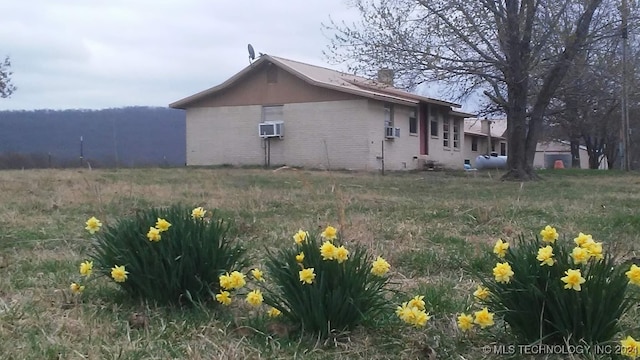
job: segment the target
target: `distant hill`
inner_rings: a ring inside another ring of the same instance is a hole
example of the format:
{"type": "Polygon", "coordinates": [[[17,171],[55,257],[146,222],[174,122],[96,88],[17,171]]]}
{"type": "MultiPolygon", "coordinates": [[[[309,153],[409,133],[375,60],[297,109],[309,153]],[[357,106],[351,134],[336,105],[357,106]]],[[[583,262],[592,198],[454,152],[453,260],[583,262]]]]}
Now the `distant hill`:
{"type": "Polygon", "coordinates": [[[155,107],[128,107],[98,110],[44,110],[22,111],[0,111],[0,168],[64,167],[79,166],[81,147],[83,158],[93,167],[175,166],[184,165],[186,160],[185,114],[183,110],[155,107]]]}

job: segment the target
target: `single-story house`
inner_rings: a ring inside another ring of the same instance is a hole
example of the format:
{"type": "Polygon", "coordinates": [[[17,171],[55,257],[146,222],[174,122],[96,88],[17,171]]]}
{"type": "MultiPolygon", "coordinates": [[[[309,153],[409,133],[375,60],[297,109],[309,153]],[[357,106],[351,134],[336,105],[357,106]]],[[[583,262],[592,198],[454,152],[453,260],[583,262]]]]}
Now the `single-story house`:
{"type": "Polygon", "coordinates": [[[460,169],[464,162],[463,119],[472,115],[458,110],[459,104],[409,93],[393,86],[393,71],[382,69],[375,80],[270,55],[262,55],[255,61],[221,84],[172,103],[170,107],[186,110],[186,165],[281,165],[323,168],[369,170],[387,169],[392,170],[419,169],[433,164],[460,169]]]}
{"type": "Polygon", "coordinates": [[[469,118],[464,120],[464,161],[473,167],[476,168],[475,160],[480,155],[489,155],[492,153],[496,153],[501,156],[507,156],[507,123],[506,119],[489,119],[469,118]]]}
{"type": "MultiPolygon", "coordinates": [[[[557,160],[562,160],[564,168],[571,168],[572,161],[570,144],[568,141],[560,140],[554,140],[552,141],[538,142],[536,149],[536,153],[534,159],[534,168],[543,169],[541,168],[550,169],[554,168],[554,165],[557,160]]],[[[589,156],[586,147],[581,144],[579,148],[580,160],[580,169],[589,169],[589,156]]],[[[608,169],[608,164],[604,155],[602,155],[600,161],[599,169],[608,169]]]]}

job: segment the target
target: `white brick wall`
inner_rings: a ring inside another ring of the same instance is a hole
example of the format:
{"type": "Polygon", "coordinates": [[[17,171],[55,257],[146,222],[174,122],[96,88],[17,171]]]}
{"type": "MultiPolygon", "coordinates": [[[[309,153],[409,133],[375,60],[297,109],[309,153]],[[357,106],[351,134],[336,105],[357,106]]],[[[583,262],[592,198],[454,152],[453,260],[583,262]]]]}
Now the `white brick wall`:
{"type": "Polygon", "coordinates": [[[439,128],[438,137],[430,137],[429,142],[429,153],[426,159],[435,161],[447,168],[454,169],[463,169],[464,159],[464,132],[462,119],[458,119],[458,123],[460,127],[459,140],[459,148],[453,148],[453,121],[450,121],[449,134],[449,147],[445,148],[443,142],[443,122],[450,119],[449,115],[438,111],[437,116],[439,124],[439,128]]]}
{"type": "MultiPolygon", "coordinates": [[[[366,100],[337,101],[288,104],[283,107],[284,127],[284,139],[270,139],[271,164],[325,168],[330,164],[332,168],[368,169],[369,150],[366,129],[368,121],[366,100]]],[[[221,164],[244,165],[265,165],[265,141],[258,136],[258,125],[261,120],[261,106],[237,106],[206,108],[193,108],[187,110],[187,165],[217,165],[221,164]]]]}
{"type": "Polygon", "coordinates": [[[186,115],[187,165],[214,165],[229,164],[238,165],[263,164],[264,155],[257,129],[261,116],[261,106],[235,106],[233,107],[199,108],[188,108],[186,115]]]}
{"type": "MultiPolygon", "coordinates": [[[[407,170],[414,169],[419,165],[420,137],[409,133],[409,114],[413,107],[394,104],[394,127],[400,128],[400,137],[393,140],[385,140],[384,127],[384,102],[372,100],[371,99],[285,104],[283,108],[284,139],[270,139],[270,161],[272,166],[280,165],[301,166],[314,168],[354,169],[374,171],[381,169],[382,142],[385,147],[385,170],[407,170]]],[[[261,121],[262,105],[231,106],[204,108],[191,108],[187,110],[187,165],[265,165],[265,141],[258,136],[258,125],[261,121]]],[[[437,139],[429,139],[429,157],[451,168],[462,168],[463,160],[462,151],[444,150],[442,144],[442,135],[437,139]]],[[[422,131],[418,120],[418,134],[422,131]]],[[[464,146],[461,138],[460,145],[464,146]]]]}
{"type": "MultiPolygon", "coordinates": [[[[384,143],[384,158],[385,170],[407,170],[416,169],[418,165],[418,156],[420,152],[420,140],[418,135],[409,135],[409,117],[410,113],[414,108],[409,106],[405,106],[394,104],[393,108],[394,112],[393,127],[400,129],[400,137],[392,140],[385,139],[384,126],[384,103],[379,101],[372,101],[369,101],[369,116],[374,120],[370,122],[369,135],[371,153],[375,154],[374,159],[373,167],[377,169],[381,169],[382,161],[377,158],[382,156],[382,143],[384,143]]],[[[418,124],[418,134],[420,130],[420,124],[418,124]]]]}

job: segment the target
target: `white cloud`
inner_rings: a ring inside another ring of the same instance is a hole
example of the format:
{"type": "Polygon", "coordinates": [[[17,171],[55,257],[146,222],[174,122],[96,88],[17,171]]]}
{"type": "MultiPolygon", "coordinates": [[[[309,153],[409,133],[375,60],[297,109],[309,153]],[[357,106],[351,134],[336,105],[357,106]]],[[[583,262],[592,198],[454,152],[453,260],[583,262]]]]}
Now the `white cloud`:
{"type": "Polygon", "coordinates": [[[340,0],[213,0],[160,0],[156,1],[142,0],[91,0],[26,0],[0,2],[0,11],[5,19],[0,30],[0,57],[11,56],[14,83],[19,89],[8,99],[0,99],[0,109],[77,108],[99,108],[135,105],[165,106],[169,103],[220,83],[248,64],[247,44],[251,42],[257,51],[321,65],[326,64],[321,52],[328,46],[328,40],[323,33],[321,23],[327,23],[330,17],[339,20],[355,19],[357,15],[340,0]]]}

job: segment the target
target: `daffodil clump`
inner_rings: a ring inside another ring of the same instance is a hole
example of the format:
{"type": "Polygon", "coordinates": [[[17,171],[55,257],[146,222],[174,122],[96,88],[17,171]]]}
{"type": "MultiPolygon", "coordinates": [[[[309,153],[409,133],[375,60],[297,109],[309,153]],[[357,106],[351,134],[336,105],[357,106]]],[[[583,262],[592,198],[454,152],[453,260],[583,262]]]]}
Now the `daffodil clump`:
{"type": "Polygon", "coordinates": [[[462,313],[457,315],[457,326],[463,333],[478,327],[482,329],[494,324],[494,314],[498,314],[521,344],[540,342],[552,344],[579,343],[602,344],[615,338],[620,333],[619,319],[635,302],[628,290],[629,284],[640,286],[640,268],[635,265],[628,267],[621,265],[611,254],[603,252],[603,243],[595,240],[592,235],[580,233],[571,241],[563,240],[555,227],[546,225],[535,238],[527,239],[521,236],[515,244],[498,238],[493,249],[495,260],[491,274],[476,274],[480,284],[473,293],[474,305],[482,309],[472,313],[462,313]]]}
{"type": "MultiPolygon", "coordinates": [[[[331,332],[350,329],[361,324],[366,320],[390,311],[391,307],[385,297],[385,287],[389,281],[390,264],[381,256],[371,257],[363,247],[355,244],[349,245],[339,235],[338,228],[328,226],[318,234],[313,234],[301,229],[294,233],[290,239],[291,245],[272,253],[268,251],[265,266],[267,281],[261,285],[264,303],[272,307],[266,314],[274,316],[279,315],[308,332],[325,337],[331,332]]],[[[416,312],[410,322],[417,326],[425,325],[429,315],[423,309],[416,312]]],[[[407,315],[407,319],[414,315],[407,315]]]]}
{"type": "MultiPolygon", "coordinates": [[[[112,224],[105,225],[95,217],[88,218],[85,229],[93,236],[89,257],[79,264],[80,280],[73,281],[69,287],[72,294],[81,294],[86,288],[86,280],[96,275],[107,277],[130,295],[157,303],[186,304],[213,300],[211,294],[219,294],[213,298],[223,304],[230,302],[231,295],[228,291],[241,286],[236,274],[246,266],[245,251],[230,238],[231,227],[226,221],[215,217],[215,212],[209,212],[201,207],[190,209],[177,206],[167,208],[142,210],[133,216],[119,219],[112,224]],[[220,279],[226,275],[232,276],[231,283],[225,283],[220,279]]],[[[252,293],[247,300],[250,304],[261,303],[261,293],[252,293]]],[[[261,278],[261,272],[255,268],[252,276],[261,278]]]]}
{"type": "MultiPolygon", "coordinates": [[[[457,325],[460,331],[464,333],[472,330],[477,327],[484,329],[494,325],[494,313],[490,312],[486,306],[481,309],[468,314],[464,312],[459,314],[457,317],[457,325]]],[[[488,288],[481,285],[478,285],[476,289],[473,293],[474,305],[475,307],[488,301],[489,297],[491,296],[491,292],[488,288]]],[[[509,280],[513,273],[507,276],[509,280]]],[[[507,269],[511,272],[510,268],[507,269]]]]}
{"type": "Polygon", "coordinates": [[[425,307],[424,296],[417,295],[413,298],[407,302],[402,303],[402,305],[397,307],[396,312],[397,316],[403,321],[407,323],[416,327],[424,327],[427,323],[427,321],[431,318],[425,307]]]}
{"type": "MultiPolygon", "coordinates": [[[[264,301],[263,293],[259,288],[255,288],[260,286],[260,283],[265,282],[264,274],[260,269],[255,268],[250,271],[250,277],[238,271],[227,272],[219,277],[220,292],[214,296],[215,300],[224,306],[228,306],[232,304],[235,298],[239,297],[244,299],[244,303],[253,308],[259,309],[264,301]],[[247,279],[254,283],[253,289],[242,292],[248,284],[247,279]]],[[[272,308],[266,312],[271,317],[275,317],[281,314],[272,308]]]]}

